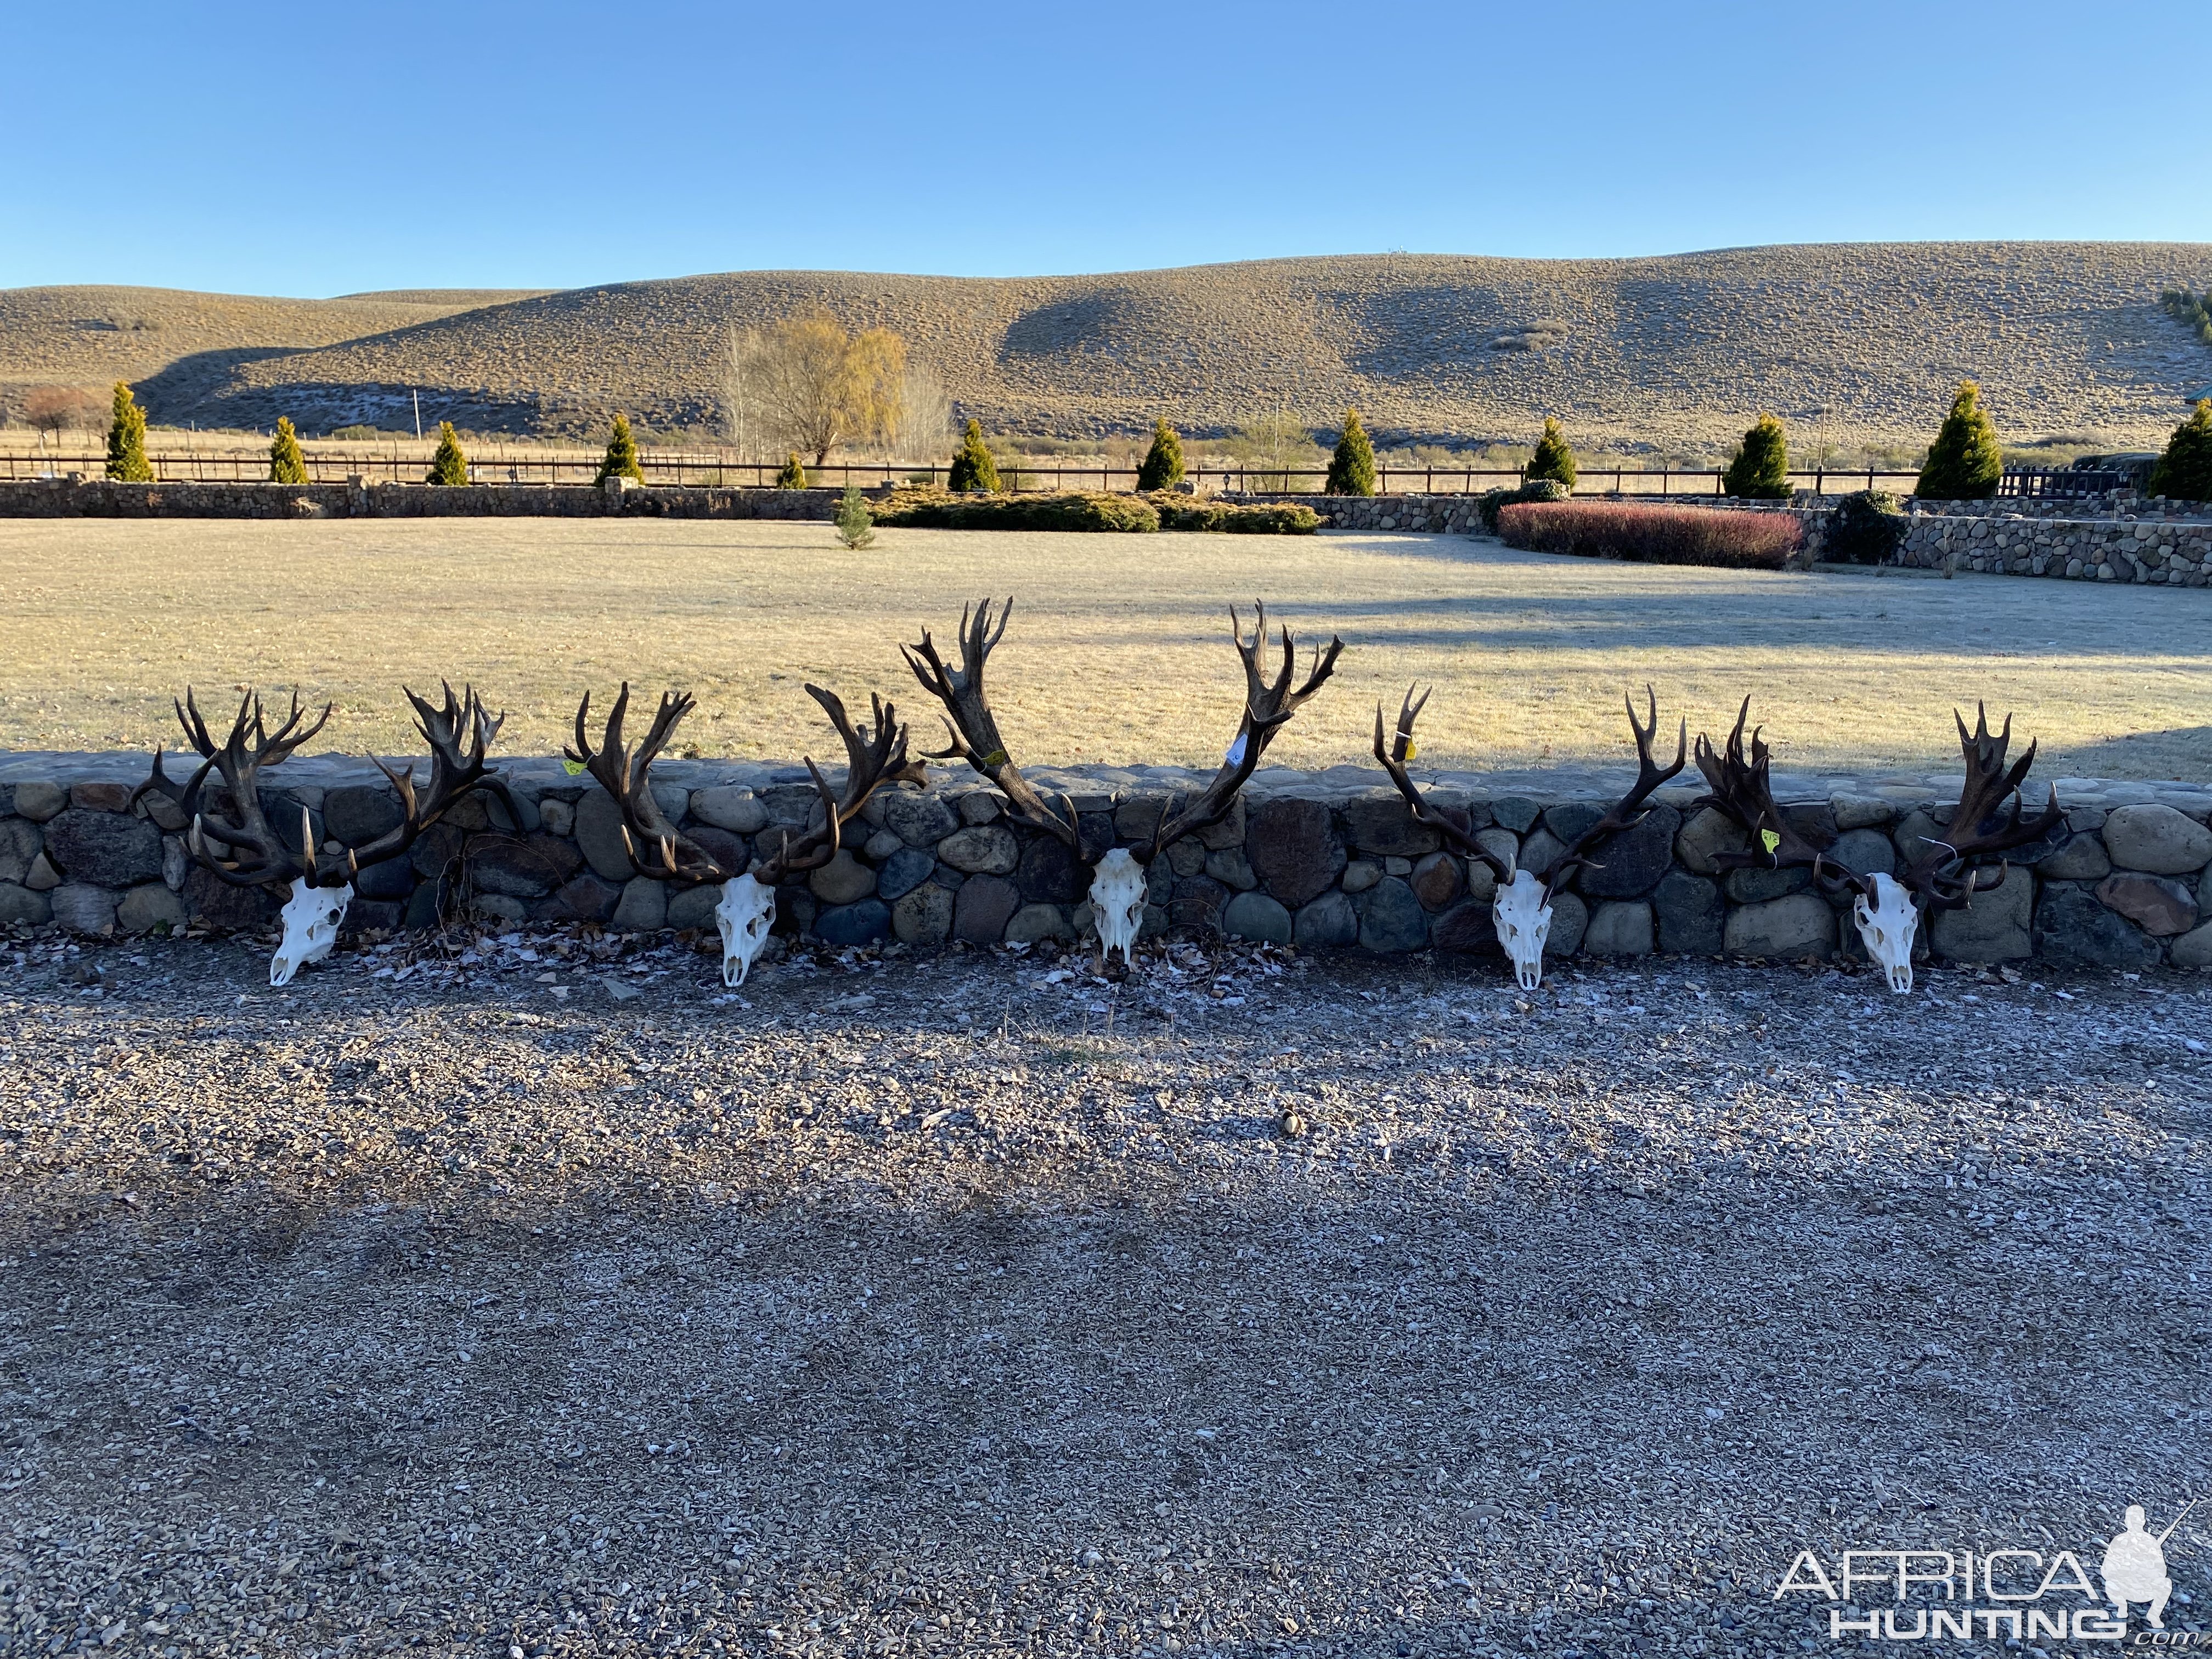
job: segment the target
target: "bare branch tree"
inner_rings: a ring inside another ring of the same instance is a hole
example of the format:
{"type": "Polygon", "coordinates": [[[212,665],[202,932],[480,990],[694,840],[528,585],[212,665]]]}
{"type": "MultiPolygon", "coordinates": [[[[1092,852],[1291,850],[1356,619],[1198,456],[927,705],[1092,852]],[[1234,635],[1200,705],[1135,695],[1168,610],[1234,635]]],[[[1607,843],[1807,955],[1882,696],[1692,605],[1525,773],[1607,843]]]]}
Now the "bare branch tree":
{"type": "Polygon", "coordinates": [[[104,402],[99,394],[82,386],[42,386],[30,388],[25,394],[22,407],[25,422],[45,435],[58,435],[65,429],[93,428],[104,410],[104,402]]]}
{"type": "Polygon", "coordinates": [[[951,401],[934,373],[924,363],[909,360],[901,383],[895,433],[892,436],[895,454],[903,459],[936,460],[950,443],[953,428],[951,401]]]}
{"type": "Polygon", "coordinates": [[[757,396],[751,381],[754,363],[761,353],[761,342],[757,331],[732,325],[726,331],[720,362],[721,397],[726,434],[741,462],[756,459],[753,452],[757,441],[757,396]]]}

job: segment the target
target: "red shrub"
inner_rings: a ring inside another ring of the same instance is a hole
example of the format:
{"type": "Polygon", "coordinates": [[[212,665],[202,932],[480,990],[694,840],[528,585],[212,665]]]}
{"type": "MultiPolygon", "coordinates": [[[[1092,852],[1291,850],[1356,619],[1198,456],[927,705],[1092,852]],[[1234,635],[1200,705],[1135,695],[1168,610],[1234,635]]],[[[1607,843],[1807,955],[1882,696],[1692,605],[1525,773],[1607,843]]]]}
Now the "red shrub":
{"type": "Polygon", "coordinates": [[[1592,501],[1508,503],[1498,513],[1498,534],[1508,545],[1524,550],[1650,562],[1780,571],[1803,544],[1803,526],[1794,514],[1592,501]]]}

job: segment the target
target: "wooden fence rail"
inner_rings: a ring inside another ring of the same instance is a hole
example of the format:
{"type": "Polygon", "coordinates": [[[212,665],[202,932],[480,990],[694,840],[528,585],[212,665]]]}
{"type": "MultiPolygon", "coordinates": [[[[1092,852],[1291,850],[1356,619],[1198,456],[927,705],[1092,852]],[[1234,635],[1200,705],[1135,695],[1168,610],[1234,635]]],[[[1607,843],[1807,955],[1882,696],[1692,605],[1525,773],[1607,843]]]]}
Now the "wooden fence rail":
{"type": "MultiPolygon", "coordinates": [[[[1725,493],[1720,470],[1589,467],[1580,471],[1580,492],[1717,497],[1725,493]]],[[[640,468],[648,483],[730,488],[772,486],[778,464],[729,462],[709,456],[662,456],[641,454],[640,468]]],[[[1523,469],[1385,466],[1378,469],[1378,487],[1383,494],[1471,494],[1523,483],[1523,469]]],[[[185,453],[149,455],[158,483],[265,483],[268,462],[259,455],[185,453]]],[[[599,472],[595,457],[497,459],[471,464],[473,483],[573,486],[591,485],[599,472]]],[[[1138,476],[1135,467],[1001,465],[1000,477],[1013,490],[1132,489],[1138,476]]],[[[1232,492],[1322,494],[1326,470],[1198,466],[1186,474],[1201,487],[1232,492]]],[[[334,455],[326,452],[306,456],[308,477],[317,483],[341,483],[356,476],[372,482],[421,483],[428,469],[423,459],[383,454],[334,455]]],[[[817,485],[877,485],[900,481],[942,485],[949,470],[942,465],[852,462],[808,469],[809,481],[817,485]]],[[[0,477],[16,479],[62,477],[74,472],[93,480],[104,475],[104,454],[0,455],[0,477]]],[[[1899,486],[1907,494],[1916,472],[1817,469],[1790,473],[1792,483],[1816,492],[1899,486]]],[[[2004,494],[2059,494],[2060,489],[2033,486],[2004,494]]]]}

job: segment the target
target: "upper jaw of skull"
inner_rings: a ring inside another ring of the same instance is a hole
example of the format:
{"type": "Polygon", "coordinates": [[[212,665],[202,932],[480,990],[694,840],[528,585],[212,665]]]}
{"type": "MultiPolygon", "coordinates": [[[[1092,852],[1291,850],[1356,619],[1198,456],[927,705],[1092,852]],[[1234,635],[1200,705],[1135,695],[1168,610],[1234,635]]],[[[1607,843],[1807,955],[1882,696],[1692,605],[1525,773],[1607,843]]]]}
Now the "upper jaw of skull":
{"type": "Polygon", "coordinates": [[[1899,995],[1911,993],[1914,981],[1912,957],[1919,917],[1909,890],[1890,876],[1879,872],[1869,878],[1872,900],[1863,893],[1854,899],[1853,913],[1857,929],[1869,955],[1884,969],[1891,990],[1899,995]]]}
{"type": "Polygon", "coordinates": [[[723,978],[726,988],[742,987],[750,966],[765,945],[775,915],[775,892],[748,872],[722,884],[722,895],[714,913],[723,944],[723,978]]]}
{"type": "Polygon", "coordinates": [[[1534,991],[1540,986],[1543,954],[1553,912],[1542,883],[1525,870],[1516,870],[1510,882],[1499,884],[1493,900],[1493,921],[1499,942],[1513,963],[1517,982],[1522,989],[1534,991]]]}
{"type": "Polygon", "coordinates": [[[280,915],[283,936],[270,963],[270,982],[272,988],[288,985],[301,966],[325,959],[330,954],[353,894],[352,886],[316,887],[298,879],[280,915]]]}
{"type": "Polygon", "coordinates": [[[1140,927],[1147,891],[1146,870],[1127,849],[1117,848],[1108,851],[1098,862],[1088,895],[1101,947],[1101,963],[1105,963],[1116,948],[1121,951],[1125,964],[1133,964],[1133,946],[1140,927]]]}

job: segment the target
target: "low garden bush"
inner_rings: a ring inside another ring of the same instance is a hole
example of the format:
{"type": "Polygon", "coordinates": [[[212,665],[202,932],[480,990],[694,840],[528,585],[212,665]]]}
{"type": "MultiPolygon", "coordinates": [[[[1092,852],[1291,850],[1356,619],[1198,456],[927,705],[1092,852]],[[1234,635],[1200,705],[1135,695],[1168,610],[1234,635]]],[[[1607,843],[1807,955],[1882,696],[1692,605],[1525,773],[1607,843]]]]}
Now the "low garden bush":
{"type": "Polygon", "coordinates": [[[1498,517],[1501,508],[1513,503],[1558,501],[1569,499],[1571,494],[1570,488],[1553,478],[1540,478],[1511,489],[1495,489],[1486,492],[1477,500],[1477,509],[1488,534],[1498,534],[1498,517]]]}
{"type": "Polygon", "coordinates": [[[1224,503],[1164,492],[1147,497],[1158,514],[1163,530],[1259,534],[1310,534],[1319,527],[1320,517],[1311,507],[1297,503],[1224,503]]]}
{"type": "Polygon", "coordinates": [[[1724,568],[1781,570],[1803,544],[1803,527],[1796,516],[1784,513],[1581,501],[1504,503],[1498,515],[1498,532],[1508,545],[1525,550],[1644,562],[1706,566],[1724,568]]]}
{"type": "Polygon", "coordinates": [[[937,489],[899,489],[872,507],[871,515],[878,526],[936,528],[1150,532],[1161,529],[1160,514],[1150,502],[1133,495],[1080,492],[990,496],[954,494],[937,489]]]}
{"type": "Polygon", "coordinates": [[[1845,495],[1828,514],[1824,555],[1831,562],[1877,566],[1892,561],[1909,525],[1901,499],[1889,491],[1862,490],[1845,495]]]}

